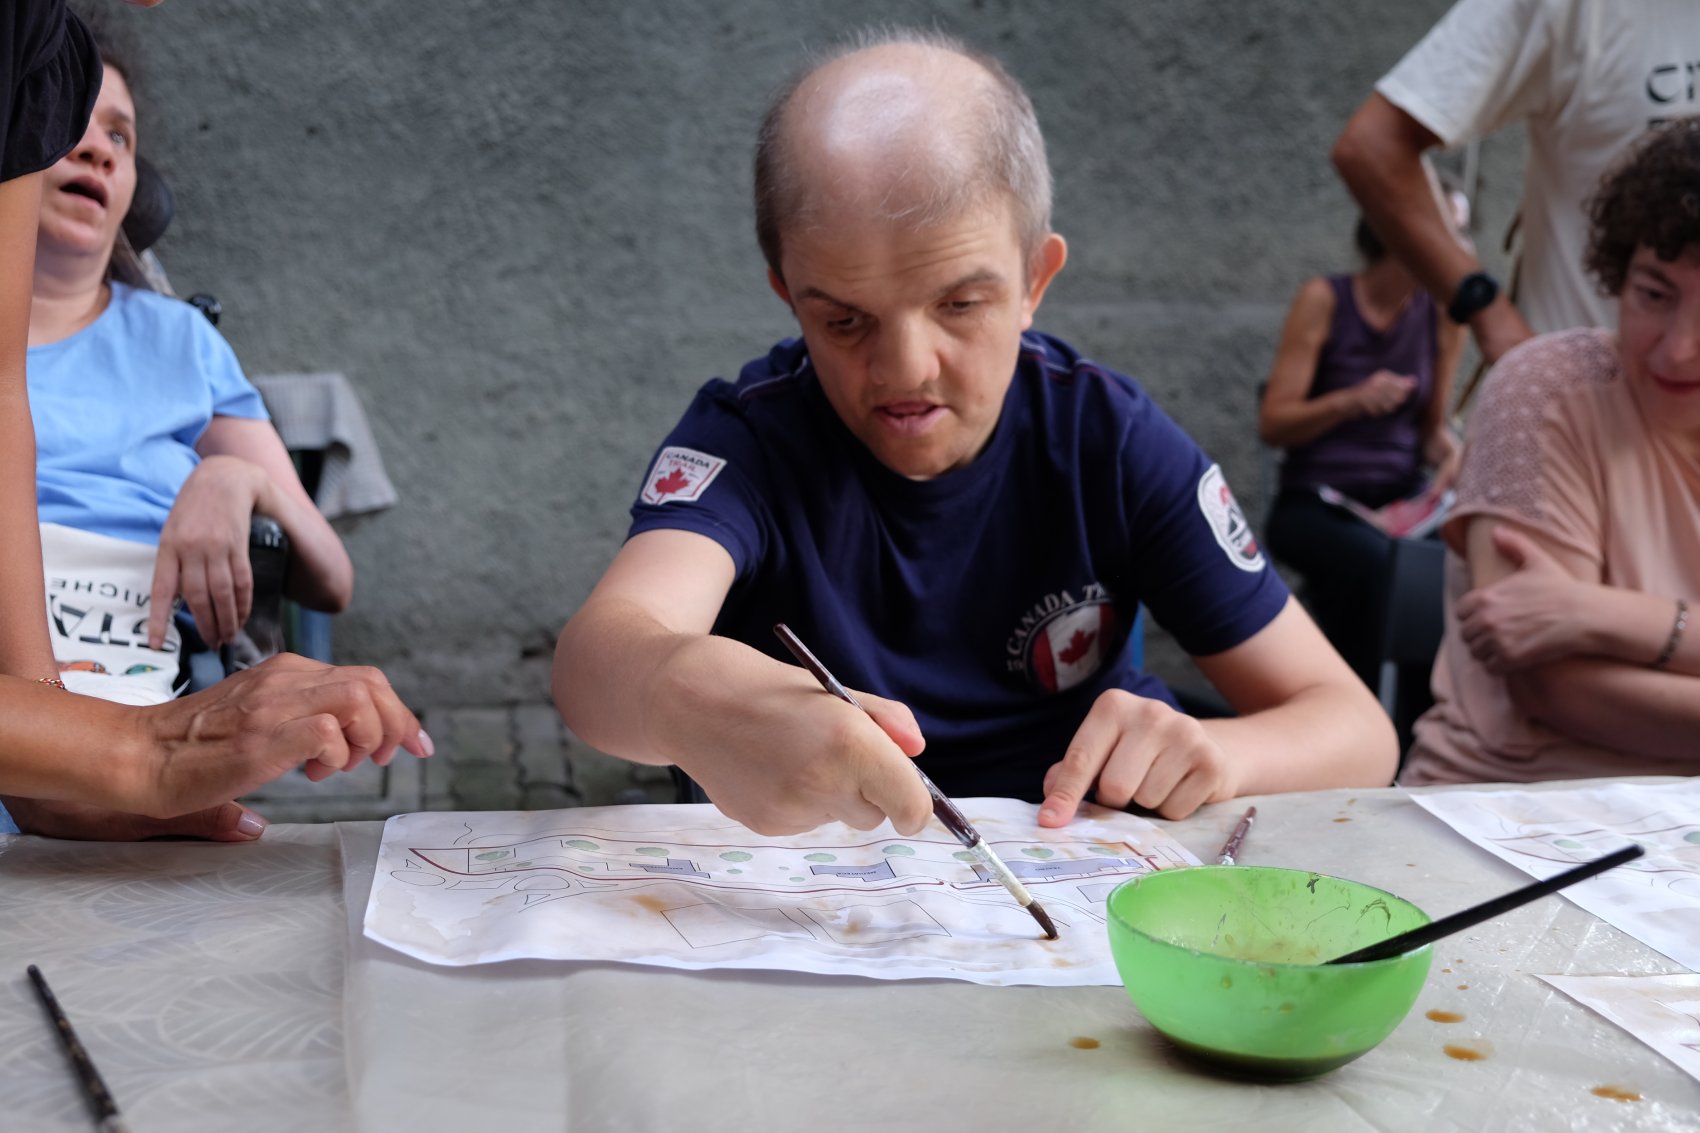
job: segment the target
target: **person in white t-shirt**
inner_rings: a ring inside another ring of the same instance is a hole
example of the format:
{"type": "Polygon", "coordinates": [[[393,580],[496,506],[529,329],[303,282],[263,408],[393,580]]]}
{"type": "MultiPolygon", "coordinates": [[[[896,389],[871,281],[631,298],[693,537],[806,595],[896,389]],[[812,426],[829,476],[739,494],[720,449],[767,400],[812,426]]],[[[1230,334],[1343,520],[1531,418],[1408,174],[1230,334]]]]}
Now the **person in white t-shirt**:
{"type": "Polygon", "coordinates": [[[1582,267],[1588,224],[1582,203],[1617,154],[1651,125],[1700,112],[1694,61],[1700,60],[1700,3],[1695,0],[1460,0],[1384,78],[1352,118],[1333,148],[1333,163],[1378,233],[1457,322],[1470,325],[1484,358],[1490,363],[1530,335],[1575,327],[1615,325],[1615,304],[1597,289],[1582,267]],[[1422,152],[1436,146],[1455,147],[1520,121],[1527,127],[1528,155],[1521,208],[1522,259],[1515,302],[1473,255],[1458,245],[1429,193],[1419,160],[1422,152]]]}

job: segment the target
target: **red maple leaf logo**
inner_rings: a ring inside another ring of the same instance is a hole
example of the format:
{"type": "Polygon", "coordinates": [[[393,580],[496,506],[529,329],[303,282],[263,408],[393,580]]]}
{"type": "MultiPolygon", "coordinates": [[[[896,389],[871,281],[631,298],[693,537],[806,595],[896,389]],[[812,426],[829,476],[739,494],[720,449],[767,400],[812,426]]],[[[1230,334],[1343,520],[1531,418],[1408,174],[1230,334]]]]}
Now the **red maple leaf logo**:
{"type": "Polygon", "coordinates": [[[1085,657],[1097,636],[1097,632],[1088,633],[1077,629],[1072,636],[1067,646],[1057,654],[1058,659],[1066,664],[1073,664],[1085,657]]]}
{"type": "Polygon", "coordinates": [[[655,493],[662,496],[678,492],[689,486],[691,479],[676,467],[657,480],[653,486],[655,493]]]}

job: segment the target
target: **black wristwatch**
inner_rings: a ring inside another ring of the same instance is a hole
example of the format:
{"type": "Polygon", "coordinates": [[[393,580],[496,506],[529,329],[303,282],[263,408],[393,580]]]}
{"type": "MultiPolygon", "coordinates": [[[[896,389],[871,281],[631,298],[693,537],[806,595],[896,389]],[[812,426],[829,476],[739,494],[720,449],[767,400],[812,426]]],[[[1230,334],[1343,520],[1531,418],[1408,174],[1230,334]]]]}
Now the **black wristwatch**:
{"type": "Polygon", "coordinates": [[[1447,315],[1456,324],[1465,324],[1477,313],[1493,303],[1499,294],[1499,283],[1485,271],[1475,271],[1464,277],[1459,283],[1447,308],[1447,315]]]}

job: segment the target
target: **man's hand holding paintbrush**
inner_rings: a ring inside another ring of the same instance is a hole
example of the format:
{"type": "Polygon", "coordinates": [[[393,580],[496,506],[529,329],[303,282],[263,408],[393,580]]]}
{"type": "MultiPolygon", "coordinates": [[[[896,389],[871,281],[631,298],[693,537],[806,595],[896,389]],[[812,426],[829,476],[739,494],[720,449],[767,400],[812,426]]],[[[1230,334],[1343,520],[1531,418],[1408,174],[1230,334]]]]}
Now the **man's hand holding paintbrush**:
{"type": "Polygon", "coordinates": [[[652,584],[648,569],[619,580],[645,595],[647,610],[621,597],[593,594],[584,611],[595,617],[575,619],[563,634],[555,672],[557,702],[573,709],[569,718],[577,735],[596,748],[646,763],[677,765],[702,787],[723,813],[759,834],[776,836],[802,833],[836,820],[865,831],[889,819],[900,835],[915,834],[932,818],[931,800],[910,761],[925,745],[913,714],[901,703],[857,691],[865,712],[827,695],[806,670],[710,632],[714,615],[693,592],[652,584]]]}

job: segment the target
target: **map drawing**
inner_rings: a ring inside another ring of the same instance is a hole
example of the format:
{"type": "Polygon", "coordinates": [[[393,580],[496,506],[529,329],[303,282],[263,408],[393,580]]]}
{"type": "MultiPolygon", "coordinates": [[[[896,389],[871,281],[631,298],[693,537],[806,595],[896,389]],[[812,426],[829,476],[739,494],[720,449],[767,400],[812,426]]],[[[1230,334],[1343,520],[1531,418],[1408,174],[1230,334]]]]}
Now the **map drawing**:
{"type": "Polygon", "coordinates": [[[1042,940],[1029,916],[965,849],[937,825],[905,839],[886,827],[866,833],[836,823],[798,837],[763,839],[706,805],[609,807],[546,812],[427,813],[395,816],[386,825],[365,922],[366,936],[430,963],[464,965],[523,958],[626,962],[682,968],[758,968],[890,978],[952,978],[992,984],[1118,984],[1108,949],[1103,901],[1121,881],[1157,869],[1196,864],[1196,858],[1153,823],[1125,813],[1089,806],[1065,829],[1040,829],[1033,805],[998,799],[957,800],[995,850],[1058,922],[1059,940],[1042,940]]]}
{"type": "Polygon", "coordinates": [[[1645,848],[1646,856],[1565,890],[1562,896],[1691,970],[1700,970],[1700,780],[1665,784],[1623,784],[1537,791],[1450,791],[1413,795],[1413,800],[1473,842],[1529,874],[1542,879],[1636,841],[1645,848]]]}

